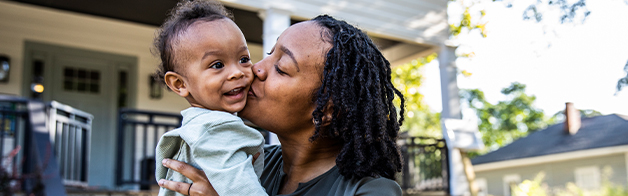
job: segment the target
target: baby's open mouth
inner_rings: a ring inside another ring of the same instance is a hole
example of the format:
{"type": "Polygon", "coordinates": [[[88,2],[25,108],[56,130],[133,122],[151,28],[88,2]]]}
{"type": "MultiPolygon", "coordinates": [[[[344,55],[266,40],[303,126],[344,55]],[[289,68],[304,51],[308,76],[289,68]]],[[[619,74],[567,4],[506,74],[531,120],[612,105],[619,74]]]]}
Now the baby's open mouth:
{"type": "Polygon", "coordinates": [[[227,92],[228,93],[223,93],[226,95],[236,95],[240,93],[244,90],[244,87],[239,87],[227,92]]]}

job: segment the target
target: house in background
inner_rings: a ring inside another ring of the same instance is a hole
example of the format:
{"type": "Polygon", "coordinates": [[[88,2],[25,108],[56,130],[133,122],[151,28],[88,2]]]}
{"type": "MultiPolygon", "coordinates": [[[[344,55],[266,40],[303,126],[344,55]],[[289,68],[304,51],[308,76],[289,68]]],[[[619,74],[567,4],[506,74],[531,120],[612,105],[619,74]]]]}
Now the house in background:
{"type": "Polygon", "coordinates": [[[623,186],[628,185],[628,116],[615,114],[585,118],[581,118],[579,113],[571,103],[567,103],[565,123],[560,123],[550,126],[546,129],[535,132],[495,151],[482,156],[477,157],[472,160],[473,167],[476,173],[476,181],[483,195],[510,196],[510,185],[519,183],[527,179],[532,181],[538,173],[543,172],[545,176],[543,183],[547,184],[550,189],[559,188],[564,188],[569,181],[586,190],[593,190],[601,188],[604,181],[623,186]]]}
{"type": "MultiPolygon", "coordinates": [[[[9,80],[0,82],[0,93],[32,99],[40,99],[47,102],[54,100],[84,111],[93,115],[91,138],[89,142],[89,163],[87,171],[87,183],[91,186],[106,188],[122,188],[116,181],[116,169],[139,172],[143,157],[129,157],[138,162],[120,168],[116,168],[118,138],[128,138],[118,135],[118,116],[120,108],[176,113],[189,106],[186,102],[175,94],[160,89],[151,78],[159,61],[150,51],[156,29],[163,21],[168,10],[175,6],[176,0],[112,0],[108,1],[36,0],[0,0],[0,56],[10,59],[9,80]]],[[[439,54],[440,66],[456,76],[453,66],[455,59],[454,48],[443,44],[448,39],[447,0],[377,0],[373,1],[347,0],[332,1],[324,0],[224,0],[224,4],[233,12],[236,24],[241,28],[248,42],[252,61],[256,62],[263,58],[264,53],[270,51],[280,33],[291,24],[326,13],[355,25],[367,32],[393,66],[435,53],[439,54]]],[[[150,137],[143,136],[133,140],[134,147],[124,147],[123,153],[143,149],[150,157],[158,135],[150,137]]],[[[137,185],[123,188],[137,189],[137,185]]]]}

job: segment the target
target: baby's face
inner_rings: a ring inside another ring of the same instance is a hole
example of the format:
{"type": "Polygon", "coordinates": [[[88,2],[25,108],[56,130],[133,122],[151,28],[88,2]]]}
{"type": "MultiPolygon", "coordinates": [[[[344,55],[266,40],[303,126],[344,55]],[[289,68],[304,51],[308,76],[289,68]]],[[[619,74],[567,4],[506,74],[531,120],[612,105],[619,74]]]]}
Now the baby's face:
{"type": "Polygon", "coordinates": [[[235,23],[228,19],[220,19],[209,22],[203,21],[198,21],[191,25],[179,38],[179,42],[175,48],[175,57],[181,62],[182,74],[186,87],[190,94],[186,97],[192,106],[215,110],[224,111],[232,113],[242,110],[245,106],[250,85],[253,79],[250,56],[245,39],[242,33],[235,23]]]}

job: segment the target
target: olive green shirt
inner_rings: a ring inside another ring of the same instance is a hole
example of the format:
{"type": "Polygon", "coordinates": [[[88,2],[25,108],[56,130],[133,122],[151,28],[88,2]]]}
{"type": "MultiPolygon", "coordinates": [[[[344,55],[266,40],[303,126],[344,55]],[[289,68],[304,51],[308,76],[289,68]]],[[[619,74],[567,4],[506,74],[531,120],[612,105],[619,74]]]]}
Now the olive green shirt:
{"type": "MultiPolygon", "coordinates": [[[[386,195],[401,196],[402,192],[401,188],[395,181],[381,177],[367,177],[360,179],[348,179],[341,175],[336,165],[332,169],[308,182],[299,184],[295,192],[287,195],[294,196],[347,196],[351,195],[370,196],[382,196],[386,195]]],[[[267,194],[272,196],[277,195],[281,187],[282,180],[286,175],[283,170],[283,163],[281,145],[264,146],[265,156],[265,166],[260,179],[262,185],[266,190],[267,194]]]]}

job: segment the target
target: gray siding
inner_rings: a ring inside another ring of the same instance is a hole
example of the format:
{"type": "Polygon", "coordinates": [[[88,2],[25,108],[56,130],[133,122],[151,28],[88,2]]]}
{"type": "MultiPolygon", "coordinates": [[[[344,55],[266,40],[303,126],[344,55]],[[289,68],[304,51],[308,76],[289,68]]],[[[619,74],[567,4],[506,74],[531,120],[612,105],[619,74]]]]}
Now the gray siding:
{"type": "Polygon", "coordinates": [[[503,186],[503,176],[511,174],[516,174],[520,175],[522,181],[527,179],[532,180],[540,172],[545,172],[544,182],[551,188],[564,188],[568,182],[575,182],[575,178],[574,173],[575,169],[580,167],[595,166],[599,167],[602,180],[604,180],[604,168],[612,168],[612,173],[608,179],[614,184],[627,186],[628,182],[628,175],[626,169],[626,158],[624,153],[606,156],[602,156],[593,158],[577,159],[566,161],[532,165],[526,166],[492,170],[488,171],[476,172],[476,178],[485,178],[487,181],[487,186],[488,194],[495,195],[495,196],[504,195],[503,186]]]}

